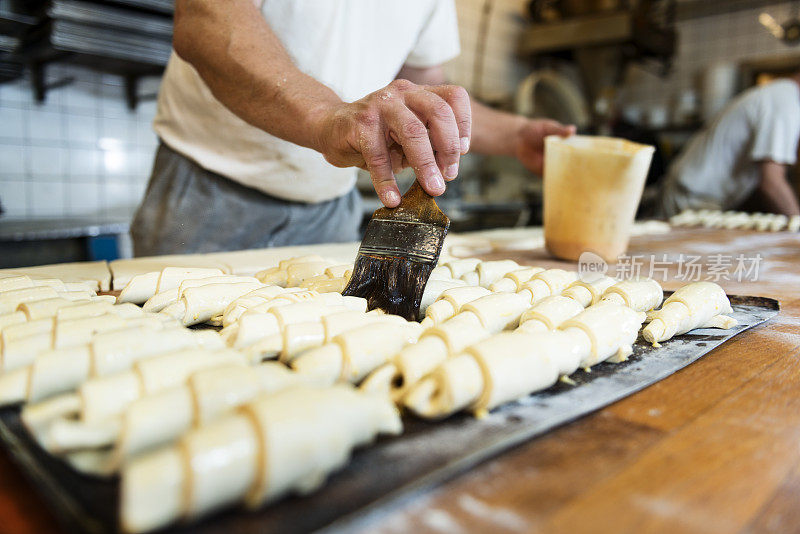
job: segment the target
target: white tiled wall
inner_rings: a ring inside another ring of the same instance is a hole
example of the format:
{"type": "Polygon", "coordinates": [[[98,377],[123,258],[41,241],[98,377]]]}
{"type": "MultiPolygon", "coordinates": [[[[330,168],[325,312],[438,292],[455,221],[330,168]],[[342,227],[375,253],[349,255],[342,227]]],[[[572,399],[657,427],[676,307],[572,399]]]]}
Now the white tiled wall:
{"type": "MultiPolygon", "coordinates": [[[[58,65],[48,70],[48,83],[70,77],[76,81],[66,86],[49,90],[46,103],[39,105],[34,101],[29,81],[25,79],[0,85],[0,199],[8,218],[29,218],[75,216],[129,218],[140,200],[147,182],[156,146],[156,138],[150,127],[156,107],[153,100],[141,102],[134,113],[126,108],[122,78],[72,66],[58,65]]],[[[158,79],[144,79],[140,85],[139,94],[152,94],[157,91],[158,79]]]]}

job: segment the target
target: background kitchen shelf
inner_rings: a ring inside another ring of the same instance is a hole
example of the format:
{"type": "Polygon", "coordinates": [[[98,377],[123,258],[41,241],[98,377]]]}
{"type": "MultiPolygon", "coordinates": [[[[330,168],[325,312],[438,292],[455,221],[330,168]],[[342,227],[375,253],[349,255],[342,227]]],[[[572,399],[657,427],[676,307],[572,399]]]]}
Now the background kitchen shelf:
{"type": "Polygon", "coordinates": [[[19,36],[19,42],[6,42],[7,63],[26,66],[30,71],[35,99],[39,102],[45,101],[49,89],[71,83],[70,77],[47,83],[47,67],[54,63],[72,63],[123,77],[126,87],[125,94],[128,107],[134,110],[141,98],[151,98],[156,95],[139,96],[138,83],[143,76],[156,76],[162,73],[171,53],[173,1],[116,1],[112,2],[73,0],[52,0],[37,12],[23,13],[11,2],[0,2],[0,29],[7,26],[12,37],[19,36]]]}

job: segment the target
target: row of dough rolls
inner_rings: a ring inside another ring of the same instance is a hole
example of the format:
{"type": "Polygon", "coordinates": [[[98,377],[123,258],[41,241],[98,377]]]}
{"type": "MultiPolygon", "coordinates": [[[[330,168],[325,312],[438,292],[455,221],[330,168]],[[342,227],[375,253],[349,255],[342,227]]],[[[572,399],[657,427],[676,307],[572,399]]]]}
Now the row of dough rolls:
{"type": "MultiPolygon", "coordinates": [[[[287,341],[286,348],[302,343],[301,339],[308,338],[331,341],[336,340],[333,346],[344,347],[339,355],[347,354],[348,358],[340,360],[335,375],[320,375],[312,372],[293,374],[293,378],[298,376],[307,381],[326,384],[336,381],[356,381],[360,378],[358,368],[370,369],[373,365],[367,360],[374,359],[380,350],[394,352],[396,348],[414,340],[422,327],[398,318],[372,312],[367,314],[363,308],[324,314],[325,306],[316,299],[295,299],[306,292],[295,291],[288,293],[279,292],[261,293],[261,297],[272,297],[249,303],[262,306],[262,310],[244,309],[235,325],[251,311],[254,318],[260,313],[263,317],[258,318],[266,328],[260,331],[269,334],[261,340],[262,349],[274,340],[267,339],[276,335],[287,341]],[[366,325],[377,323],[373,328],[359,328],[359,323],[366,325]],[[288,302],[279,302],[289,296],[288,302]]],[[[128,458],[156,445],[167,442],[186,429],[192,417],[186,407],[205,404],[197,399],[216,398],[219,413],[235,406],[219,402],[225,395],[244,401],[248,395],[234,395],[232,382],[191,379],[185,386],[143,398],[129,406],[120,422],[108,427],[108,432],[103,436],[108,444],[115,442],[116,465],[121,457],[128,458]],[[169,405],[172,416],[169,420],[156,415],[158,405],[169,405]],[[208,393],[211,382],[222,386],[214,393],[208,393]],[[155,428],[172,428],[156,433],[155,428]],[[189,397],[194,399],[190,404],[189,397]]],[[[231,304],[226,312],[242,308],[241,304],[254,296],[246,295],[231,304]]],[[[224,375],[238,374],[243,380],[244,370],[231,368],[224,375]]],[[[314,358],[304,358],[298,366],[306,370],[314,358]]],[[[257,366],[274,376],[277,367],[257,366]]],[[[291,363],[290,352],[282,354],[281,359],[291,363]]],[[[86,433],[99,430],[84,425],[82,430],[86,433]]],[[[241,390],[250,392],[258,390],[244,386],[241,390]]],[[[233,342],[239,336],[232,336],[227,339],[233,342]]],[[[443,284],[441,288],[450,287],[454,284],[443,284]]],[[[328,294],[328,298],[343,297],[328,294]]]]}
{"type": "Polygon", "coordinates": [[[717,328],[728,329],[738,324],[735,318],[724,315],[733,311],[728,298],[723,289],[717,284],[710,282],[697,282],[687,285],[677,290],[666,300],[661,308],[649,314],[650,323],[642,330],[642,335],[645,340],[656,345],[660,342],[670,339],[674,336],[688,332],[697,328],[717,328]]]}
{"type": "Polygon", "coordinates": [[[414,384],[444,361],[459,354],[469,347],[495,334],[519,327],[518,331],[530,333],[557,328],[560,324],[581,312],[584,308],[600,301],[615,302],[623,295],[639,311],[649,311],[661,302],[663,292],[659,284],[649,279],[622,283],[608,277],[601,277],[590,282],[576,279],[576,275],[560,269],[547,270],[532,268],[526,272],[514,271],[495,283],[505,290],[517,289],[518,293],[504,292],[492,293],[488,290],[474,286],[446,290],[428,309],[426,320],[429,325],[416,344],[407,346],[370,374],[360,387],[367,390],[384,392],[399,403],[414,384]]]}
{"type": "MultiPolygon", "coordinates": [[[[351,448],[365,443],[378,433],[399,433],[401,427],[397,411],[390,402],[356,391],[343,391],[343,386],[288,393],[304,383],[304,378],[276,362],[250,366],[257,360],[233,348],[225,348],[223,338],[210,332],[195,333],[173,326],[170,316],[185,324],[210,321],[238,298],[261,288],[261,296],[276,297],[285,291],[266,291],[264,284],[205,272],[188,282],[177,279],[167,295],[157,291],[149,297],[158,315],[138,310],[153,323],[133,325],[132,318],[67,345],[49,348],[18,368],[28,389],[16,398],[44,400],[28,404],[23,411],[23,421],[44,447],[80,469],[97,470],[96,458],[105,458],[113,470],[127,464],[122,480],[136,480],[137,465],[147,467],[146,452],[170,443],[184,434],[179,446],[181,454],[198,455],[191,464],[200,467],[207,453],[216,458],[214,451],[205,451],[215,441],[231,464],[220,469],[235,484],[237,461],[226,451],[241,444],[235,431],[221,435],[207,425],[230,428],[224,418],[244,414],[252,430],[254,455],[243,477],[256,477],[258,486],[239,496],[254,504],[294,491],[309,491],[323,482],[328,473],[346,463],[351,448]],[[305,452],[310,449],[286,433],[299,430],[308,434],[308,444],[322,443],[312,459],[294,449],[298,443],[305,452]],[[285,418],[272,416],[288,402],[310,408],[285,418]],[[215,346],[184,347],[185,339],[211,335],[215,346]],[[266,403],[255,399],[285,389],[289,400],[266,403]],[[196,300],[208,309],[192,312],[192,295],[201,294],[196,300]],[[328,408],[324,414],[314,415],[318,406],[328,408]],[[280,443],[286,443],[283,453],[277,449],[280,443]],[[345,418],[344,422],[335,422],[335,416],[345,418]],[[260,465],[265,474],[256,476],[260,465]],[[277,441],[264,446],[277,435],[277,441]]],[[[282,335],[290,325],[321,324],[324,317],[339,316],[324,326],[322,333],[333,337],[349,329],[348,319],[368,317],[393,322],[381,313],[367,313],[360,300],[334,295],[324,296],[313,290],[290,290],[285,293],[303,293],[307,299],[286,299],[265,311],[274,321],[276,334],[282,335]]],[[[198,498],[178,515],[194,516],[228,504],[219,474],[202,479],[202,470],[187,473],[184,483],[198,498]]],[[[162,476],[171,472],[162,470],[140,494],[134,485],[122,505],[121,516],[130,531],[147,530],[151,527],[137,527],[154,508],[139,508],[134,503],[168,488],[162,476]]],[[[125,303],[114,308],[126,310],[125,303]]]]}
{"type": "Polygon", "coordinates": [[[289,493],[304,493],[319,488],[329,473],[345,464],[353,448],[367,444],[379,434],[398,434],[402,428],[396,405],[422,418],[437,419],[464,409],[479,414],[544,388],[583,367],[626,358],[645,318],[652,319],[642,334],[653,343],[701,326],[730,327],[728,298],[716,284],[684,287],[664,302],[660,285],[650,279],[619,281],[604,276],[588,282],[565,270],[522,267],[511,261],[452,260],[436,267],[423,297],[421,324],[367,309],[365,301],[334,292],[351,267],[310,256],[290,259],[253,277],[238,277],[211,270],[170,268],[132,279],[116,306],[105,300],[68,305],[63,294],[46,310],[42,289],[26,285],[36,296],[18,302],[0,317],[0,343],[47,337],[39,349],[9,351],[9,371],[0,376],[0,397],[8,402],[26,402],[22,421],[45,448],[83,471],[109,474],[122,470],[121,524],[127,532],[147,532],[179,519],[192,519],[238,502],[257,507],[289,493]],[[221,332],[191,332],[180,326],[205,322],[223,325],[221,332]],[[29,325],[4,332],[3,320],[29,325]],[[95,305],[91,316],[82,318],[78,306],[95,305]],[[24,319],[4,320],[7,315],[21,313],[24,319]],[[131,306],[135,302],[158,314],[131,306]]]}
{"type": "Polygon", "coordinates": [[[403,406],[422,418],[441,418],[463,409],[479,414],[505,403],[553,385],[561,375],[569,375],[580,367],[589,367],[597,363],[611,359],[622,360],[628,355],[646,314],[621,305],[601,302],[563,322],[557,330],[542,330],[531,333],[520,330],[496,334],[467,348],[459,355],[446,359],[420,381],[413,385],[403,399],[403,406]]]}
{"type": "Polygon", "coordinates": [[[736,324],[735,319],[721,314],[732,311],[728,298],[717,284],[702,282],[688,284],[674,293],[660,309],[654,310],[661,302],[664,293],[655,281],[643,279],[613,283],[605,279],[598,286],[606,288],[602,293],[595,291],[592,299],[580,300],[591,292],[585,284],[572,285],[559,296],[552,296],[542,300],[521,317],[521,326],[514,331],[496,334],[468,346],[458,355],[440,356],[438,365],[393,399],[418,416],[435,419],[442,418],[464,408],[480,415],[495,407],[550,386],[561,376],[567,376],[580,367],[587,368],[602,361],[624,361],[632,351],[632,346],[643,323],[649,318],[651,322],[643,329],[643,338],[652,342],[668,339],[677,334],[704,327],[729,328],[736,324]],[[579,311],[583,302],[591,304],[585,311],[579,311]]]}
{"type": "MultiPolygon", "coordinates": [[[[134,402],[125,413],[117,445],[118,454],[129,459],[122,471],[122,525],[135,533],[156,528],[180,518],[195,518],[239,501],[254,507],[291,492],[302,493],[318,488],[330,471],[344,464],[352,448],[370,441],[376,434],[401,431],[392,396],[366,387],[381,370],[407,356],[410,363],[435,353],[445,357],[433,370],[408,370],[411,388],[404,397],[403,407],[423,417],[438,418],[462,409],[480,413],[543,388],[582,367],[626,358],[646,314],[660,305],[663,295],[659,284],[648,280],[621,282],[605,278],[588,283],[565,271],[497,265],[497,274],[470,261],[447,268],[453,276],[461,266],[468,277],[433,278],[441,282],[422,326],[361,309],[339,309],[339,304],[300,292],[276,293],[260,301],[243,295],[241,302],[232,301],[222,318],[228,329],[223,336],[228,344],[250,352],[249,359],[278,358],[292,367],[293,373],[270,361],[251,369],[281,369],[272,378],[273,389],[256,379],[226,403],[233,382],[225,385],[199,373],[182,386],[134,402]],[[345,390],[348,395],[368,395],[372,401],[363,405],[381,416],[353,415],[355,408],[347,408],[347,423],[359,425],[360,431],[337,423],[334,407],[345,390]],[[170,406],[170,422],[153,416],[159,406],[170,406]],[[291,406],[289,411],[269,407],[270,403],[291,406]],[[348,383],[362,383],[359,394],[348,383]],[[293,379],[274,378],[287,372],[293,379]],[[157,473],[165,482],[153,483],[157,473]],[[176,430],[159,432],[166,425],[176,430]],[[161,444],[163,448],[141,455],[161,444]]],[[[244,373],[235,365],[220,375],[244,373]]]]}
{"type": "Polygon", "coordinates": [[[671,217],[669,222],[674,226],[702,226],[708,228],[715,228],[736,229],[777,232],[782,231],[796,232],[800,231],[800,214],[789,217],[783,214],[765,213],[755,213],[701,209],[702,210],[686,210],[671,217]]]}

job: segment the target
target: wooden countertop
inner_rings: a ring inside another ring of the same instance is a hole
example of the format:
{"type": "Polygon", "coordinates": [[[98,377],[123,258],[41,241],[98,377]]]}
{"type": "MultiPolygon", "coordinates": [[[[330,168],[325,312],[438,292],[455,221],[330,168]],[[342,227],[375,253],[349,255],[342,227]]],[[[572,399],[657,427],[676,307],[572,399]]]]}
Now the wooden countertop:
{"type": "MultiPolygon", "coordinates": [[[[733,260],[728,272],[734,273],[737,256],[761,257],[757,281],[718,280],[728,293],[766,296],[780,299],[782,310],[776,318],[739,336],[678,373],[607,408],[518,447],[435,490],[385,512],[363,526],[363,532],[599,532],[800,532],[800,389],[800,235],[689,229],[633,239],[630,254],[645,261],[642,273],[646,275],[651,255],[660,263],[666,253],[675,262],[680,254],[705,256],[705,266],[733,260]]],[[[57,523],[5,453],[0,453],[0,523],[7,534],[59,532],[57,523]]],[[[549,266],[566,265],[549,259],[543,251],[517,252],[492,256],[514,258],[522,263],[549,266]]],[[[674,289],[686,282],[676,280],[677,266],[671,265],[665,288],[674,289]]]]}

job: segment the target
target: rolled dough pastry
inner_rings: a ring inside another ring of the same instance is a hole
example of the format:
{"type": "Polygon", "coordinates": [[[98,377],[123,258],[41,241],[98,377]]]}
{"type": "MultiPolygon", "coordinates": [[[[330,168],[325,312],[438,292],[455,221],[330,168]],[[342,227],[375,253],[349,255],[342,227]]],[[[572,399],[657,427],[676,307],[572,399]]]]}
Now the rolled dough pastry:
{"type": "Polygon", "coordinates": [[[173,303],[178,302],[188,289],[201,287],[209,285],[231,284],[244,283],[249,284],[251,291],[263,286],[258,280],[252,277],[245,277],[230,275],[220,275],[208,277],[184,280],[176,287],[172,287],[166,290],[160,291],[147,300],[142,307],[144,311],[151,312],[158,312],[173,303]]]}
{"type": "Polygon", "coordinates": [[[251,362],[258,362],[279,357],[283,363],[289,363],[301,354],[329,342],[338,334],[375,322],[391,322],[397,324],[405,324],[406,320],[398,316],[386,315],[377,310],[366,313],[360,311],[348,310],[346,311],[336,311],[328,315],[321,317],[319,321],[307,321],[286,325],[280,332],[261,338],[257,341],[241,349],[251,362]]]}
{"type": "Polygon", "coordinates": [[[60,308],[75,306],[82,301],[75,301],[59,297],[23,303],[18,306],[18,311],[24,313],[28,320],[33,320],[54,317],[60,308]]]}
{"type": "Polygon", "coordinates": [[[334,265],[332,261],[322,260],[321,261],[296,263],[290,265],[286,267],[287,282],[287,286],[292,287],[298,286],[308,279],[316,276],[323,275],[328,268],[334,265]]]}
{"type": "MultiPolygon", "coordinates": [[[[208,423],[263,394],[302,384],[302,378],[280,364],[269,363],[254,367],[231,365],[210,368],[193,373],[183,385],[146,396],[132,403],[120,417],[87,423],[79,420],[60,418],[52,422],[41,441],[46,442],[52,452],[71,455],[89,449],[106,449],[113,446],[113,451],[96,460],[103,463],[101,475],[106,476],[116,471],[121,463],[146,451],[172,442],[193,427],[208,423]]],[[[98,469],[87,469],[86,461],[75,467],[84,472],[95,473],[98,469]]]]}
{"type": "Polygon", "coordinates": [[[20,311],[17,311],[1,315],[0,316],[0,333],[8,326],[22,323],[28,320],[24,312],[20,311]]]}
{"type": "Polygon", "coordinates": [[[449,280],[453,279],[450,269],[449,269],[443,265],[439,265],[432,270],[429,277],[429,281],[436,280],[449,280]]]}
{"type": "Polygon", "coordinates": [[[98,333],[106,331],[122,329],[126,324],[126,319],[111,313],[101,315],[57,321],[53,332],[53,348],[67,348],[82,345],[90,342],[93,336],[98,333]]]}
{"type": "Polygon", "coordinates": [[[518,331],[528,333],[547,330],[553,330],[559,327],[562,323],[584,311],[584,307],[580,303],[573,299],[560,295],[554,295],[540,300],[536,305],[524,312],[520,318],[519,323],[518,331]]]}
{"type": "Polygon", "coordinates": [[[578,276],[576,272],[559,269],[547,269],[535,275],[528,281],[522,284],[516,294],[524,296],[528,299],[529,304],[534,304],[545,297],[559,294],[563,291],[571,284],[577,280],[578,276]]]}
{"type": "Polygon", "coordinates": [[[213,368],[199,371],[190,376],[185,385],[141,398],[133,403],[122,416],[121,431],[115,446],[117,461],[125,461],[149,450],[171,443],[193,427],[204,425],[265,393],[275,392],[302,384],[303,378],[277,362],[268,362],[252,367],[245,367],[237,365],[213,368]]]}
{"type": "Polygon", "coordinates": [[[0,271],[0,277],[5,278],[9,276],[28,276],[32,278],[54,278],[63,281],[67,287],[74,283],[95,291],[109,291],[111,282],[111,274],[107,262],[103,261],[94,262],[81,262],[62,264],[55,264],[21,268],[14,268],[0,271]]]}
{"type": "MultiPolygon", "coordinates": [[[[97,444],[98,436],[91,430],[100,429],[104,441],[117,432],[118,417],[135,401],[145,396],[176,387],[184,383],[192,373],[204,369],[236,364],[244,365],[243,357],[237,353],[228,349],[216,352],[199,349],[189,349],[153,357],[136,362],[130,371],[92,379],[81,385],[76,394],[61,395],[65,403],[67,398],[76,397],[80,400],[76,412],[58,414],[49,421],[40,419],[32,421],[28,413],[37,409],[37,404],[26,406],[22,415],[23,422],[45,450],[52,453],[60,453],[75,449],[90,448],[97,444]],[[77,426],[63,422],[64,418],[72,419],[76,418],[87,425],[77,426]],[[104,424],[108,422],[115,427],[107,429],[104,424]]],[[[56,402],[60,397],[55,397],[41,404],[56,402]]]]}
{"type": "Polygon", "coordinates": [[[293,369],[314,379],[317,384],[328,385],[338,382],[358,383],[372,371],[387,361],[405,346],[416,341],[423,331],[418,323],[395,324],[384,322],[379,322],[345,332],[337,336],[329,343],[304,353],[290,363],[293,369]]]}
{"type": "MultiPolygon", "coordinates": [[[[405,320],[398,316],[386,315],[377,310],[366,312],[358,310],[346,310],[323,316],[317,321],[300,322],[286,325],[281,332],[281,344],[279,354],[280,360],[284,363],[288,364],[304,352],[320,346],[333,340],[334,337],[347,331],[377,322],[384,322],[405,325],[405,320]]],[[[274,353],[261,350],[259,357],[263,359],[274,357],[274,353]]],[[[249,347],[247,352],[253,351],[255,347],[249,347]]]]}
{"type": "Polygon", "coordinates": [[[134,460],[124,468],[122,475],[120,520],[124,531],[134,533],[149,531],[162,527],[180,518],[193,518],[243,501],[254,508],[289,493],[309,493],[323,484],[328,474],[346,463],[353,447],[369,443],[379,434],[399,434],[402,428],[397,411],[388,399],[368,395],[341,385],[325,389],[293,388],[262,396],[242,407],[239,413],[227,416],[190,432],[176,445],[134,460]]]}
{"type": "Polygon", "coordinates": [[[132,277],[122,289],[118,298],[118,302],[131,302],[135,304],[142,304],[159,292],[163,292],[176,288],[185,280],[207,278],[224,274],[222,270],[217,268],[183,267],[167,267],[159,271],[155,271],[139,274],[132,277]]]}
{"type": "Polygon", "coordinates": [[[474,314],[485,328],[493,334],[503,330],[517,328],[520,316],[531,306],[526,296],[515,293],[494,293],[479,298],[461,306],[459,314],[474,314]]]}
{"type": "Polygon", "coordinates": [[[477,413],[482,412],[540,389],[544,389],[555,383],[558,377],[558,369],[548,354],[544,353],[527,335],[518,333],[500,333],[470,347],[462,354],[444,362],[411,389],[404,401],[405,406],[419,416],[430,419],[438,419],[467,408],[477,413]]]}
{"type": "Polygon", "coordinates": [[[800,231],[800,215],[793,215],[789,220],[787,224],[787,230],[790,232],[796,232],[800,231]]]}
{"type": "Polygon", "coordinates": [[[366,308],[366,300],[357,298],[345,297],[335,293],[317,294],[320,299],[293,302],[289,301],[285,305],[272,307],[267,312],[262,313],[252,309],[242,314],[238,321],[236,330],[228,339],[228,344],[235,348],[246,348],[267,337],[278,335],[290,324],[312,321],[319,321],[322,317],[355,308],[353,311],[364,312],[366,308]],[[328,297],[322,298],[323,294],[328,297]]]}
{"type": "Polygon", "coordinates": [[[481,262],[477,265],[476,270],[478,277],[478,283],[481,287],[488,288],[495,282],[499,280],[508,273],[520,269],[519,264],[512,260],[497,260],[495,261],[485,261],[481,262]]]}
{"type": "Polygon", "coordinates": [[[767,213],[754,213],[712,210],[702,209],[704,210],[686,210],[670,218],[670,224],[677,226],[701,226],[714,228],[751,229],[758,231],[770,231],[775,232],[784,230],[796,232],[800,227],[800,216],[787,217],[787,215],[767,213]]]}
{"type": "Polygon", "coordinates": [[[126,320],[112,314],[108,314],[89,318],[53,322],[53,320],[43,320],[36,322],[34,326],[47,325],[48,330],[13,339],[5,339],[2,348],[2,369],[6,372],[26,366],[33,362],[38,355],[50,349],[57,348],[66,348],[86,344],[97,332],[120,329],[125,325],[126,320]]]}
{"type": "Polygon", "coordinates": [[[254,280],[229,283],[215,283],[184,289],[179,300],[160,312],[180,320],[184,326],[188,326],[207,322],[212,318],[222,314],[227,306],[231,304],[234,300],[250,292],[254,289],[261,286],[260,282],[254,280]]]}
{"type": "Polygon", "coordinates": [[[290,304],[297,302],[310,301],[318,301],[323,304],[332,303],[332,299],[336,299],[335,294],[327,293],[320,293],[315,291],[296,288],[287,288],[284,292],[277,296],[264,302],[248,308],[247,310],[256,313],[263,313],[268,312],[273,308],[290,304]]]}
{"type": "Polygon", "coordinates": [[[214,351],[196,348],[192,348],[142,359],[135,362],[131,370],[106,376],[91,379],[81,385],[78,391],[81,401],[80,419],[87,422],[98,421],[120,413],[135,400],[143,396],[181,385],[193,373],[200,370],[223,365],[236,364],[243,365],[247,363],[242,355],[229,349],[214,351]]]}
{"type": "Polygon", "coordinates": [[[14,312],[21,303],[46,299],[50,299],[59,297],[59,293],[52,288],[45,286],[35,286],[33,287],[23,288],[4,291],[0,293],[0,315],[14,312]]]}
{"type": "Polygon", "coordinates": [[[440,295],[439,299],[426,308],[425,318],[422,323],[426,326],[443,322],[457,314],[464,305],[477,299],[491,294],[491,290],[477,286],[465,286],[446,290],[440,295]]]}
{"type": "Polygon", "coordinates": [[[579,279],[569,285],[561,294],[574,300],[579,303],[585,308],[598,302],[602,297],[605,291],[618,282],[616,279],[608,276],[602,276],[590,282],[579,279]]]}
{"type": "Polygon", "coordinates": [[[524,283],[527,282],[536,275],[544,271],[545,269],[538,267],[529,267],[521,269],[515,270],[505,274],[501,279],[491,285],[489,288],[492,292],[517,292],[524,283]]]}
{"type": "Polygon", "coordinates": [[[675,335],[683,334],[696,328],[710,327],[727,329],[737,325],[736,320],[723,314],[732,312],[730,301],[722,288],[715,283],[702,281],[691,283],[675,291],[664,303],[661,309],[650,313],[651,321],[642,331],[644,339],[652,343],[656,343],[670,339],[675,335]]]}
{"type": "Polygon", "coordinates": [[[346,287],[350,277],[331,278],[326,276],[316,280],[310,279],[303,282],[299,287],[309,290],[316,291],[320,293],[327,293],[332,292],[341,293],[346,287]]]}
{"type": "Polygon", "coordinates": [[[352,273],[353,267],[352,263],[346,264],[338,264],[327,267],[324,274],[329,278],[344,278],[349,279],[352,273]]]}
{"type": "Polygon", "coordinates": [[[273,285],[281,287],[287,287],[288,277],[286,270],[278,267],[273,267],[256,273],[256,278],[266,285],[273,285]]]}
{"type": "Polygon", "coordinates": [[[636,311],[629,307],[616,304],[602,302],[588,308],[576,316],[563,323],[559,328],[568,332],[572,329],[582,330],[591,341],[591,352],[585,355],[580,365],[584,368],[588,368],[600,362],[607,361],[624,361],[632,352],[632,346],[636,339],[640,328],[646,317],[645,313],[636,311]]]}
{"type": "Polygon", "coordinates": [[[54,327],[54,318],[46,318],[23,322],[5,327],[0,334],[0,347],[4,347],[14,340],[34,335],[51,334],[54,327]]]}
{"type": "Polygon", "coordinates": [[[298,256],[294,256],[287,259],[280,260],[278,264],[278,268],[285,270],[291,265],[299,264],[303,263],[320,262],[325,261],[325,258],[317,254],[306,254],[298,256]]]}
{"type": "Polygon", "coordinates": [[[409,390],[402,402],[407,408],[421,417],[435,419],[445,417],[464,408],[480,414],[497,406],[553,385],[560,374],[570,374],[580,365],[587,366],[623,354],[629,354],[630,346],[635,339],[645,315],[620,305],[602,304],[588,309],[564,323],[559,331],[543,331],[531,334],[518,332],[497,334],[470,346],[461,354],[446,360],[409,390]]]}
{"type": "Polygon", "coordinates": [[[72,306],[61,307],[55,311],[55,317],[57,322],[62,322],[68,320],[75,320],[85,318],[97,317],[105,314],[115,315],[124,319],[131,319],[146,316],[145,312],[135,304],[127,303],[116,305],[107,300],[94,300],[86,302],[81,301],[72,306]]]}
{"type": "Polygon", "coordinates": [[[423,318],[428,307],[441,297],[444,292],[455,287],[462,287],[466,285],[466,283],[458,279],[441,279],[437,280],[429,280],[422,295],[419,312],[419,319],[423,318]]]}
{"type": "Polygon", "coordinates": [[[0,405],[11,404],[23,401],[36,402],[56,394],[71,391],[92,376],[100,376],[129,369],[136,360],[157,354],[193,347],[203,347],[209,350],[219,350],[225,346],[214,332],[192,332],[185,329],[172,327],[162,328],[163,322],[144,322],[145,318],[137,324],[128,323],[125,328],[95,335],[90,344],[64,349],[46,350],[36,356],[32,364],[0,376],[0,405]]]}
{"type": "MultiPolygon", "coordinates": [[[[137,304],[142,304],[158,292],[158,283],[160,271],[154,271],[133,276],[129,282],[122,289],[118,298],[119,303],[130,302],[137,304]]],[[[217,270],[216,274],[221,274],[221,271],[217,270]]]]}
{"type": "Polygon", "coordinates": [[[489,337],[491,333],[481,324],[477,316],[471,313],[458,314],[453,318],[441,324],[425,330],[417,343],[406,346],[388,362],[373,371],[361,384],[361,389],[380,393],[391,397],[398,404],[409,389],[428,373],[449,357],[456,355],[469,346],[489,337]]]}
{"type": "Polygon", "coordinates": [[[280,296],[287,293],[301,291],[296,288],[282,288],[278,286],[263,286],[233,301],[223,312],[223,326],[227,326],[236,322],[241,315],[248,309],[267,302],[280,296]]]}
{"type": "MultiPolygon", "coordinates": [[[[311,264],[320,265],[324,264],[321,269],[317,274],[321,274],[328,267],[335,265],[335,262],[328,260],[316,254],[295,257],[280,261],[278,266],[267,269],[256,273],[256,277],[265,284],[285,287],[289,287],[289,268],[299,266],[306,263],[311,264]]],[[[305,271],[298,271],[308,273],[318,269],[312,267],[305,271]]]]}
{"type": "Polygon", "coordinates": [[[388,393],[396,400],[402,398],[406,391],[425,374],[446,358],[487,336],[508,329],[516,328],[519,324],[520,316],[530,307],[527,298],[515,293],[494,293],[476,299],[461,306],[458,315],[438,326],[426,329],[426,337],[420,340],[417,346],[409,346],[375,372],[375,376],[365,381],[364,389],[388,393]],[[429,339],[427,335],[434,336],[439,339],[429,339]]]}
{"type": "Polygon", "coordinates": [[[649,278],[641,278],[620,281],[606,290],[601,298],[601,302],[606,302],[625,305],[637,311],[647,312],[659,306],[663,299],[663,290],[658,282],[649,278]]]}
{"type": "Polygon", "coordinates": [[[11,273],[0,276],[0,296],[3,292],[33,287],[34,285],[30,277],[26,275],[9,274],[11,273]]]}
{"type": "Polygon", "coordinates": [[[465,274],[476,270],[478,265],[482,261],[476,258],[465,258],[463,259],[459,259],[448,261],[442,264],[442,267],[446,268],[449,272],[449,276],[453,278],[459,278],[465,274]]]}

